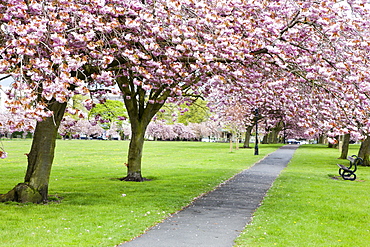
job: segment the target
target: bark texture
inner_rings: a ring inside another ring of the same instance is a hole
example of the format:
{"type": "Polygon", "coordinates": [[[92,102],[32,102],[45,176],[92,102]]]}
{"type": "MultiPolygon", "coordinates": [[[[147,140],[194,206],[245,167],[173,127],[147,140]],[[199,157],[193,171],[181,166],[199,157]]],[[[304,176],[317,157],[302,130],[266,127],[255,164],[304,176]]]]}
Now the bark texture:
{"type": "Polygon", "coordinates": [[[364,166],[370,166],[369,155],[370,157],[370,138],[368,135],[367,138],[362,142],[359,150],[358,157],[362,158],[364,162],[364,166]]]}
{"type": "Polygon", "coordinates": [[[268,144],[268,134],[265,134],[263,137],[262,142],[261,140],[261,144],[268,144]]]}
{"type": "Polygon", "coordinates": [[[31,149],[28,155],[28,164],[24,182],[17,185],[10,191],[6,194],[0,196],[0,202],[9,201],[14,201],[23,203],[26,202],[39,203],[46,202],[48,197],[48,186],[54,155],[57,133],[61,121],[63,117],[66,106],[66,103],[60,103],[56,101],[53,101],[48,103],[48,108],[53,112],[53,116],[47,118],[43,121],[37,123],[32,144],[31,149]]]}
{"type": "Polygon", "coordinates": [[[141,166],[142,154],[144,142],[144,138],[146,127],[139,123],[136,124],[131,126],[132,134],[132,135],[129,146],[128,155],[127,172],[127,176],[120,180],[129,181],[135,181],[139,182],[144,180],[141,174],[141,166]]]}
{"type": "Polygon", "coordinates": [[[160,88],[151,92],[148,97],[147,92],[133,83],[133,77],[122,76],[122,77],[117,78],[117,83],[120,89],[125,96],[124,101],[130,120],[132,136],[129,144],[127,168],[127,176],[119,179],[125,181],[130,181],[141,182],[147,179],[142,177],[141,168],[142,153],[144,144],[144,138],[146,129],[151,120],[154,116],[161,108],[170,94],[170,91],[160,88]],[[152,103],[148,103],[149,99],[152,103]]]}
{"type": "Polygon", "coordinates": [[[321,134],[317,139],[317,143],[320,144],[325,144],[325,136],[321,134]]]}
{"type": "Polygon", "coordinates": [[[284,125],[283,121],[281,121],[277,123],[275,127],[266,129],[266,133],[268,134],[265,134],[261,143],[264,144],[275,144],[279,143],[279,135],[282,130],[283,130],[284,126],[284,125]]]}
{"type": "Polygon", "coordinates": [[[340,159],[346,159],[348,155],[349,147],[350,138],[350,134],[345,134],[343,137],[343,141],[341,149],[341,154],[339,158],[340,159]]]}
{"type": "Polygon", "coordinates": [[[248,126],[246,127],[245,140],[243,146],[243,148],[251,148],[250,145],[251,133],[253,128],[253,124],[252,126],[248,126]]]}

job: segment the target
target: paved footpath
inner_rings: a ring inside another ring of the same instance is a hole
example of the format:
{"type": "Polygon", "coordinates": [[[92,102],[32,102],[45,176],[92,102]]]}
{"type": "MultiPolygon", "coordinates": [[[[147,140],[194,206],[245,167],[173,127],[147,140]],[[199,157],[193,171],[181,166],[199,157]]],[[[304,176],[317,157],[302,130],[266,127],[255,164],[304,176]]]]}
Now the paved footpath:
{"type": "Polygon", "coordinates": [[[251,220],[254,212],[259,206],[267,191],[280,173],[287,165],[298,146],[299,145],[286,145],[266,157],[250,168],[245,170],[238,174],[228,181],[222,184],[213,191],[196,200],[190,205],[183,210],[166,219],[165,221],[151,228],[145,233],[139,237],[129,242],[119,245],[119,247],[218,247],[230,247],[234,245],[234,240],[251,220]]]}

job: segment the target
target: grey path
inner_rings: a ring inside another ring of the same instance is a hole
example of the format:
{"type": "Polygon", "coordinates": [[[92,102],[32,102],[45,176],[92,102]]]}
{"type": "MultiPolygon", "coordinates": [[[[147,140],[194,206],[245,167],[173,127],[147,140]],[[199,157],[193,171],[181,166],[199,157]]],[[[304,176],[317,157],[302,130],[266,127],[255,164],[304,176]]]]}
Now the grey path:
{"type": "Polygon", "coordinates": [[[266,157],[250,168],[241,172],[227,182],[221,185],[213,191],[198,199],[188,207],[148,230],[144,235],[118,246],[122,247],[230,247],[234,245],[234,240],[251,220],[252,215],[260,203],[273,182],[288,163],[292,157],[298,145],[286,145],[266,157]]]}

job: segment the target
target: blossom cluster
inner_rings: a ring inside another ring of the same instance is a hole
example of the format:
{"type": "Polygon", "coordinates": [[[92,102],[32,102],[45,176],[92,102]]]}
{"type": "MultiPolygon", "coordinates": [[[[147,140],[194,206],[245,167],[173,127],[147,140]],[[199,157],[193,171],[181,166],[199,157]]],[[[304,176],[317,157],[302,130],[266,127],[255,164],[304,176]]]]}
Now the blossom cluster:
{"type": "MultiPolygon", "coordinates": [[[[253,123],[253,110],[258,108],[264,118],[265,129],[269,129],[281,120],[292,129],[300,129],[308,135],[329,131],[339,131],[344,128],[362,135],[370,134],[369,110],[370,78],[368,67],[370,51],[370,23],[369,4],[364,0],[348,1],[322,0],[251,1],[237,0],[161,0],[151,1],[129,0],[55,0],[35,1],[5,0],[0,2],[0,73],[12,75],[16,80],[9,92],[9,112],[38,120],[53,116],[47,106],[51,101],[66,102],[75,94],[90,94],[103,100],[107,93],[118,92],[123,96],[126,106],[138,115],[148,114],[148,122],[165,102],[184,101],[191,97],[208,96],[215,110],[228,121],[237,120],[236,125],[241,126],[253,123]]],[[[92,107],[92,101],[86,101],[86,107],[92,107]]]]}

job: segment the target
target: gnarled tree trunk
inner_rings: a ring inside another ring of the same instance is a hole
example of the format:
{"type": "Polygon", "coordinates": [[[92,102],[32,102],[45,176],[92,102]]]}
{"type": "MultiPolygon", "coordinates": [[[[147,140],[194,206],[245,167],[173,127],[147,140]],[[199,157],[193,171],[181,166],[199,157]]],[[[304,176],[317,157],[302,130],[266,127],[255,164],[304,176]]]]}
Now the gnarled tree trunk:
{"type": "Polygon", "coordinates": [[[268,144],[268,134],[266,133],[263,137],[263,138],[261,142],[261,144],[268,144]]]}
{"type": "Polygon", "coordinates": [[[370,138],[368,135],[365,140],[362,142],[358,153],[358,157],[362,158],[365,166],[370,166],[369,155],[370,157],[370,138]]]}
{"type": "Polygon", "coordinates": [[[345,134],[343,137],[343,142],[340,144],[342,145],[341,148],[341,154],[339,158],[340,159],[346,159],[348,155],[349,147],[350,138],[350,134],[345,134]]]}
{"type": "Polygon", "coordinates": [[[148,98],[148,96],[146,91],[142,89],[142,87],[134,85],[133,78],[123,76],[117,78],[117,83],[124,96],[124,102],[129,116],[131,127],[132,135],[129,146],[127,168],[127,176],[119,179],[125,181],[132,181],[141,182],[145,180],[142,176],[141,169],[141,163],[145,132],[148,125],[154,116],[161,108],[164,104],[170,93],[170,90],[160,89],[153,89],[153,91],[148,98]]]}
{"type": "Polygon", "coordinates": [[[46,202],[48,197],[48,187],[52,164],[53,163],[57,132],[61,121],[63,117],[66,106],[66,103],[60,103],[56,101],[53,101],[48,103],[48,108],[53,112],[53,116],[49,117],[42,121],[37,123],[30,152],[28,155],[28,165],[25,177],[24,182],[17,185],[10,191],[6,194],[0,196],[0,202],[10,201],[14,201],[23,203],[26,202],[39,203],[46,202]]]}
{"type": "Polygon", "coordinates": [[[317,139],[317,143],[320,144],[325,144],[325,135],[322,134],[321,133],[317,139]]]}
{"type": "Polygon", "coordinates": [[[253,128],[253,124],[252,126],[248,126],[246,127],[245,140],[243,146],[243,148],[250,148],[250,144],[249,146],[250,142],[251,134],[253,128]]]}

